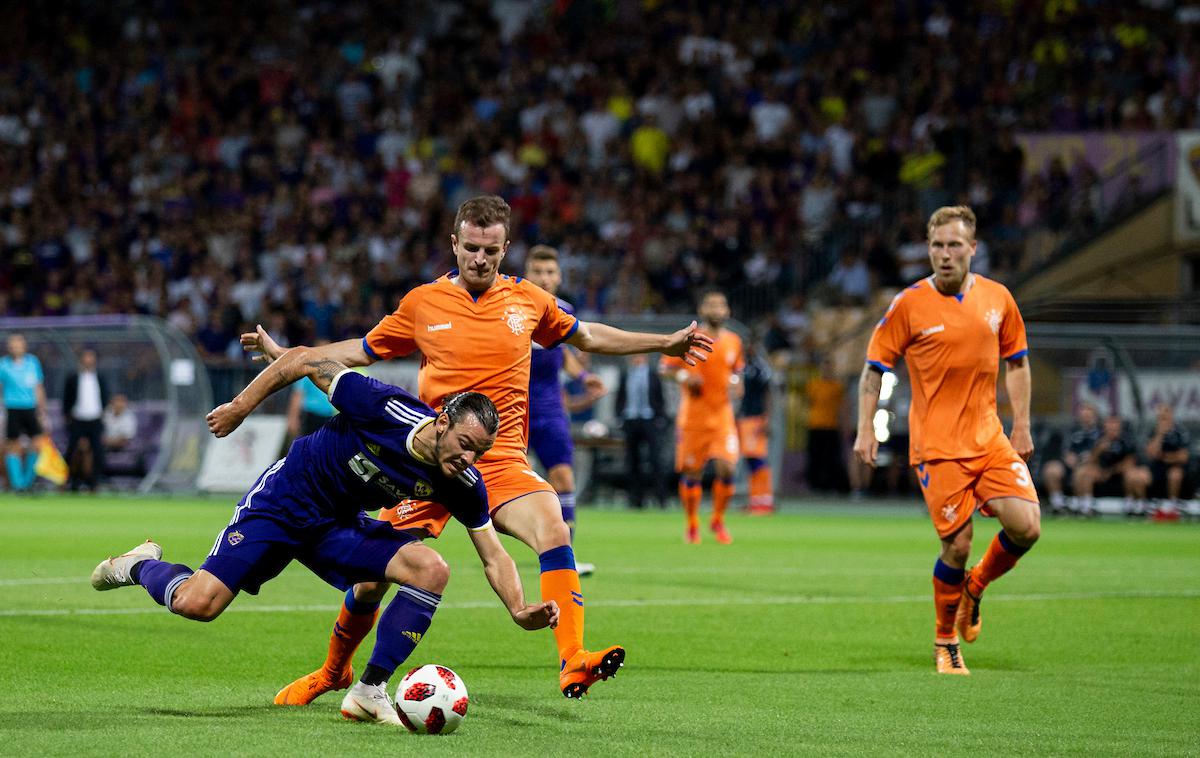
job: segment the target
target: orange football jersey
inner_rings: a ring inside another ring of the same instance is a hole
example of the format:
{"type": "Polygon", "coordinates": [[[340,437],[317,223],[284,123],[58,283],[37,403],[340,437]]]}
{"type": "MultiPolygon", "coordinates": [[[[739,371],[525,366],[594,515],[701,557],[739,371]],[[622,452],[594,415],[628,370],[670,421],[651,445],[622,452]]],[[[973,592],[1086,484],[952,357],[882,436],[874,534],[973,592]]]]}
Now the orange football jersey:
{"type": "Polygon", "coordinates": [[[384,317],[363,340],[364,349],[376,359],[387,359],[421,350],[422,357],[418,383],[420,400],[437,409],[448,395],[464,391],[480,391],[494,402],[501,418],[496,444],[487,456],[494,459],[506,453],[525,455],[527,440],[531,340],[549,348],[569,338],[579,326],[576,318],[559,308],[555,297],[523,278],[499,275],[495,283],[477,298],[451,281],[454,271],[432,282],[415,288],[403,296],[395,312],[384,317]]]}
{"type": "Polygon", "coordinates": [[[912,392],[909,422],[911,465],[934,460],[976,458],[993,452],[1006,443],[996,407],[996,388],[1000,359],[1013,360],[1024,356],[1028,350],[1024,321],[1010,292],[1000,283],[972,274],[973,282],[964,295],[942,295],[928,277],[899,292],[875,330],[867,350],[867,361],[883,370],[891,370],[902,355],[908,366],[912,392]]]}
{"type": "Polygon", "coordinates": [[[684,370],[702,378],[702,386],[694,391],[681,386],[681,398],[676,427],[682,430],[734,429],[733,409],[729,394],[731,376],[744,369],[744,358],[741,337],[727,329],[722,329],[719,335],[714,336],[713,350],[706,360],[690,367],[679,357],[663,356],[661,366],[672,371],[684,370]]]}

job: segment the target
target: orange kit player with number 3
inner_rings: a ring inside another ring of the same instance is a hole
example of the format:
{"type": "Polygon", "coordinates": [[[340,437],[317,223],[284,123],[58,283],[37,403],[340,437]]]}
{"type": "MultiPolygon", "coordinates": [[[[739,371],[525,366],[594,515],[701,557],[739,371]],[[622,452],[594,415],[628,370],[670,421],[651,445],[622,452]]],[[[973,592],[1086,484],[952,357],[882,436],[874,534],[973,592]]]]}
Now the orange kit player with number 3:
{"type": "Polygon", "coordinates": [[[912,390],[910,418],[910,458],[943,548],[932,572],[936,617],[934,654],[938,673],[968,675],[958,642],[975,642],[981,630],[980,601],[984,588],[1014,566],[1041,535],[1038,497],[1024,461],[1033,453],[1029,416],[1031,379],[1024,322],[1013,298],[1003,285],[970,272],[970,262],[976,248],[976,215],[965,205],[937,209],[928,223],[928,247],[933,273],[898,294],[873,333],[859,387],[859,420],[854,452],[863,462],[874,466],[878,448],[873,426],[883,376],[902,356],[908,367],[912,390]],[[972,517],[976,511],[997,517],[1002,527],[978,564],[965,571],[973,534],[972,517]],[[996,383],[1001,359],[1006,363],[1005,380],[1014,415],[1012,433],[1006,438],[996,408],[996,383]]]}

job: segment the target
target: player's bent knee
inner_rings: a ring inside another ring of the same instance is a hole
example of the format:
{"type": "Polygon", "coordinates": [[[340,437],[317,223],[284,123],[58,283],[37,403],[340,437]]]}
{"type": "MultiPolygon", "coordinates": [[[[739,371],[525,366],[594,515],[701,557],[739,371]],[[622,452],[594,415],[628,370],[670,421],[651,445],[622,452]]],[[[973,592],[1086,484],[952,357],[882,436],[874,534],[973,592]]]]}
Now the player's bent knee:
{"type": "Polygon", "coordinates": [[[561,519],[555,522],[541,524],[538,529],[539,541],[538,551],[542,552],[561,546],[570,544],[571,539],[569,526],[561,519]]]}
{"type": "Polygon", "coordinates": [[[407,583],[435,593],[442,593],[448,583],[450,576],[450,568],[444,559],[436,552],[430,549],[421,552],[423,553],[417,560],[410,559],[412,574],[407,583]]]}
{"type": "Polygon", "coordinates": [[[380,602],[386,595],[389,585],[383,582],[363,582],[355,585],[353,590],[355,599],[364,602],[380,602]]]}
{"type": "Polygon", "coordinates": [[[174,613],[189,619],[204,622],[210,622],[219,616],[224,608],[216,599],[195,593],[177,592],[170,607],[174,613]]]}

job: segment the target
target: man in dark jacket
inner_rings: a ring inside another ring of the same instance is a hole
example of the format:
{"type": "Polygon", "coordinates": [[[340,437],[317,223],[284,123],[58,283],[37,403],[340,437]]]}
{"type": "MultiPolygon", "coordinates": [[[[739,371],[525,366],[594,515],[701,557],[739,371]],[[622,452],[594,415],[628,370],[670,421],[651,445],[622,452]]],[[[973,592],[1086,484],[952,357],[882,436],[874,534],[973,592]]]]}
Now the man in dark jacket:
{"type": "Polygon", "coordinates": [[[622,419],[625,439],[629,502],[632,507],[640,509],[644,506],[645,485],[649,483],[652,495],[660,507],[666,506],[666,484],[662,468],[660,449],[670,446],[671,439],[668,435],[662,384],[657,372],[644,355],[630,355],[627,366],[621,375],[616,400],[615,412],[622,419]]]}
{"type": "Polygon", "coordinates": [[[63,412],[67,419],[69,439],[66,457],[70,469],[69,486],[72,491],[77,491],[84,485],[95,491],[100,473],[104,470],[103,425],[103,412],[108,400],[107,384],[97,371],[97,354],[92,348],[85,348],[80,352],[78,370],[68,375],[63,389],[63,412]]]}

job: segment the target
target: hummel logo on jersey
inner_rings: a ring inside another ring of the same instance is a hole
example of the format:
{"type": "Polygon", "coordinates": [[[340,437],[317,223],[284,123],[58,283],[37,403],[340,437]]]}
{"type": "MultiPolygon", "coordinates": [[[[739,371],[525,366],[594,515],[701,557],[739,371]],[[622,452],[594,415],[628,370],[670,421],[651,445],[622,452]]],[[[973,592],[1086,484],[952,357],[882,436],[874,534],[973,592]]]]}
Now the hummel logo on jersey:
{"type": "Polygon", "coordinates": [[[448,322],[441,324],[431,324],[427,326],[427,332],[435,332],[444,330],[448,330],[452,328],[452,322],[448,322]]]}
{"type": "Polygon", "coordinates": [[[954,521],[957,505],[955,504],[948,504],[942,508],[942,513],[943,519],[947,521],[954,521]]]}
{"type": "Polygon", "coordinates": [[[945,324],[940,324],[936,326],[924,329],[919,333],[923,336],[928,336],[934,334],[940,333],[945,331],[945,324]]]}
{"type": "Polygon", "coordinates": [[[407,631],[403,631],[402,634],[414,642],[414,644],[419,644],[423,636],[420,632],[407,631]]]}

